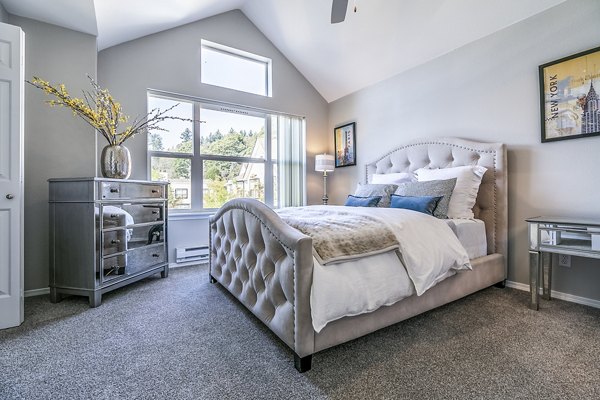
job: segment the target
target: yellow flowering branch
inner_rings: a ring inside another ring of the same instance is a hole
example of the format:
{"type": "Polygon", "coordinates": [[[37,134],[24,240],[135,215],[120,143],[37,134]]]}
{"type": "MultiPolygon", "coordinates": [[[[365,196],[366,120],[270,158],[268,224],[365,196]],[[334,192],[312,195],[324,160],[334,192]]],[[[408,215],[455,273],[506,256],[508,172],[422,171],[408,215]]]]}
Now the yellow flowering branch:
{"type": "Polygon", "coordinates": [[[67,107],[72,111],[74,116],[78,116],[103,135],[110,145],[121,145],[128,139],[142,132],[147,132],[153,130],[166,130],[160,126],[160,122],[170,119],[192,122],[192,120],[175,116],[167,115],[177,104],[165,110],[154,109],[141,118],[136,118],[132,124],[119,132],[119,123],[128,123],[129,117],[123,113],[120,103],[116,102],[107,89],[103,89],[88,75],[93,91],[83,91],[83,99],[72,97],[68,92],[64,84],[53,86],[49,82],[34,76],[32,81],[26,81],[31,85],[42,90],[48,95],[55,98],[45,102],[51,106],[67,107]]]}

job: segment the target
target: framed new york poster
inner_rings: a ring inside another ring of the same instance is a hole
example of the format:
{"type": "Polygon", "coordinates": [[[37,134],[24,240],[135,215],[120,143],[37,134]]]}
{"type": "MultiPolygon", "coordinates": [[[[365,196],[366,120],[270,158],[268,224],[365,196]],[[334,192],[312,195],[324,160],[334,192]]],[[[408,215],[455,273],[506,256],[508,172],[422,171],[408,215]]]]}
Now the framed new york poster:
{"type": "Polygon", "coordinates": [[[539,70],[541,109],[541,142],[547,142],[600,135],[600,99],[597,92],[600,88],[600,47],[586,51],[539,66],[539,70]]]}

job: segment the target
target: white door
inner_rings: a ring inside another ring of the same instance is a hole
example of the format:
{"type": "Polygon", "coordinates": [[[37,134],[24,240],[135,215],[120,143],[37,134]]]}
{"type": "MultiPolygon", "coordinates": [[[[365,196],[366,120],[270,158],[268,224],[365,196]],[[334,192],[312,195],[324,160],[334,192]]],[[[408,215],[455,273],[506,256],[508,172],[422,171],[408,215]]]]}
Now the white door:
{"type": "Polygon", "coordinates": [[[24,316],[23,293],[23,151],[24,48],[24,34],[20,28],[0,22],[0,329],[17,326],[22,323],[24,316]]]}

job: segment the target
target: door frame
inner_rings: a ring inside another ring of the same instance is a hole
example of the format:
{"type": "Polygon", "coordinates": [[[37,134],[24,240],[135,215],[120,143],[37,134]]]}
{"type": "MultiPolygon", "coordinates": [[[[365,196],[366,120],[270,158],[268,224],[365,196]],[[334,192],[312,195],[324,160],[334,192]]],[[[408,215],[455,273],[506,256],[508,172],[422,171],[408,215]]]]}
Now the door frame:
{"type": "Polygon", "coordinates": [[[0,178],[0,211],[8,210],[8,234],[7,247],[9,255],[7,260],[8,270],[0,271],[1,276],[8,277],[8,285],[0,285],[0,329],[21,325],[24,319],[24,187],[23,183],[24,171],[24,85],[25,73],[24,56],[25,36],[20,27],[7,24],[0,22],[0,84],[8,82],[4,89],[0,87],[0,97],[2,90],[7,90],[9,122],[8,126],[0,126],[0,136],[5,128],[8,132],[8,151],[10,155],[7,171],[8,175],[0,178]]]}

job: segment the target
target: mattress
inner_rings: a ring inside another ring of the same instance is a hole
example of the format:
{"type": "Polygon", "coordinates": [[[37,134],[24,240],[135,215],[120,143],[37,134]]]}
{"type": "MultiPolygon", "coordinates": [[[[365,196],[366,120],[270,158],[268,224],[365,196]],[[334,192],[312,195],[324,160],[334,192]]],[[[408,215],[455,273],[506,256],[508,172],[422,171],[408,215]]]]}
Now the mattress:
{"type": "MultiPolygon", "coordinates": [[[[414,286],[400,260],[394,251],[350,261],[327,266],[323,266],[314,258],[313,282],[310,301],[313,327],[316,332],[320,332],[328,323],[346,316],[353,316],[373,311],[383,306],[388,306],[416,293],[414,286]]],[[[479,220],[457,219],[445,220],[467,252],[470,259],[481,257],[487,254],[487,244],[484,221],[479,220]]],[[[436,279],[437,283],[455,274],[454,269],[436,279]]]]}
{"type": "Polygon", "coordinates": [[[476,219],[472,220],[468,219],[448,219],[447,222],[452,229],[467,252],[470,259],[481,257],[487,255],[487,240],[486,236],[485,223],[481,220],[476,219]]]}

